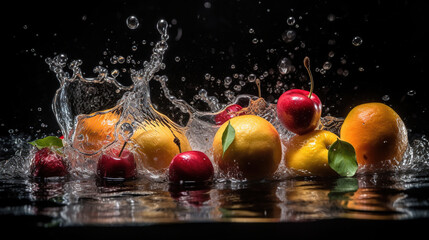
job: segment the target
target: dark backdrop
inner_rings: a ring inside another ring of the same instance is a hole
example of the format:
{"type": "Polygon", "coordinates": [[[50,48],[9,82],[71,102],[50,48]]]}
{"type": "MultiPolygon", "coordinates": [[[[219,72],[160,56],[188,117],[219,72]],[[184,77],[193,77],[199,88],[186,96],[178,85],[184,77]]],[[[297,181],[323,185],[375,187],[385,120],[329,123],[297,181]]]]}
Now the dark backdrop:
{"type": "MultiPolygon", "coordinates": [[[[83,59],[85,76],[93,77],[92,68],[101,62],[111,70],[119,66],[110,64],[109,58],[114,55],[128,56],[132,54],[134,59],[147,60],[151,51],[150,43],[160,39],[155,26],[158,19],[164,18],[171,24],[169,46],[165,56],[166,69],[159,72],[169,77],[168,85],[175,95],[190,102],[200,87],[204,88],[224,102],[225,98],[222,94],[225,88],[205,79],[206,72],[221,80],[236,73],[261,75],[266,71],[271,73],[263,82],[263,97],[273,102],[281,93],[269,91],[279,81],[291,86],[308,88],[307,82],[298,77],[306,72],[300,67],[304,56],[310,56],[316,83],[315,89],[324,104],[324,113],[344,118],[350,109],[358,104],[371,101],[383,102],[391,106],[401,115],[412,134],[428,132],[426,89],[428,54],[426,49],[428,32],[428,7],[421,1],[219,1],[215,0],[199,1],[120,1],[91,3],[78,1],[70,1],[62,3],[21,3],[17,1],[9,3],[2,15],[2,70],[0,130],[2,148],[0,154],[3,158],[12,153],[14,144],[9,140],[37,138],[47,134],[60,134],[50,104],[59,84],[53,73],[49,71],[44,59],[63,52],[71,59],[83,59]],[[297,70],[287,79],[278,73],[277,64],[282,57],[290,57],[297,70]],[[141,25],[135,30],[128,29],[125,23],[130,14],[137,16],[141,25]],[[296,38],[288,43],[282,40],[282,33],[291,29],[296,32],[296,38]],[[327,60],[333,65],[324,75],[314,71],[321,68],[327,60]],[[361,46],[354,46],[351,41],[356,35],[363,39],[361,46]],[[291,16],[295,18],[295,24],[290,26],[286,20],[291,16]],[[347,77],[340,73],[348,70],[347,77]],[[137,51],[132,50],[133,45],[137,46],[137,51]]],[[[162,110],[165,103],[159,96],[158,86],[153,83],[153,100],[162,110]]],[[[131,84],[127,73],[121,73],[119,80],[126,85],[131,84]]],[[[241,91],[256,94],[255,86],[247,86],[241,91]]],[[[122,64],[121,68],[140,67],[132,64],[122,64]]]]}

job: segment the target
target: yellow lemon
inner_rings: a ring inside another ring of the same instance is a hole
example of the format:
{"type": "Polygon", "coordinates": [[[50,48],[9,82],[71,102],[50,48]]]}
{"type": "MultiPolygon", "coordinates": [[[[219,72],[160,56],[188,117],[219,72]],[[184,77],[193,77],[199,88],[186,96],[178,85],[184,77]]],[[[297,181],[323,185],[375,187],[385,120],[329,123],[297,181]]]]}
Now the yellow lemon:
{"type": "Polygon", "coordinates": [[[408,145],[407,131],[405,125],[399,115],[393,109],[386,105],[381,103],[365,103],[357,106],[350,111],[345,119],[341,129],[340,135],[342,139],[352,144],[355,149],[358,164],[363,165],[370,164],[374,166],[379,167],[387,163],[395,165],[401,161],[408,145]]]}
{"type": "Polygon", "coordinates": [[[297,175],[308,176],[335,176],[336,174],[334,170],[332,170],[328,164],[328,153],[329,147],[339,138],[334,133],[323,130],[316,130],[303,135],[295,135],[286,143],[285,160],[286,167],[296,171],[297,175]]]}
{"type": "Polygon", "coordinates": [[[281,160],[282,152],[282,148],[280,138],[278,133],[274,126],[266,120],[258,116],[252,115],[244,115],[235,117],[221,125],[214,137],[213,144],[213,155],[214,161],[218,166],[220,170],[228,176],[238,179],[254,180],[259,179],[270,178],[277,169],[281,160]],[[235,130],[235,138],[223,155],[222,140],[222,136],[229,122],[235,130]]]}
{"type": "Polygon", "coordinates": [[[140,160],[143,167],[150,170],[162,170],[168,168],[169,165],[174,156],[180,153],[179,147],[175,142],[176,136],[180,143],[180,150],[183,152],[192,150],[190,144],[187,138],[183,132],[177,128],[157,121],[151,121],[136,130],[131,139],[135,146],[135,151],[139,160],[140,160]]]}

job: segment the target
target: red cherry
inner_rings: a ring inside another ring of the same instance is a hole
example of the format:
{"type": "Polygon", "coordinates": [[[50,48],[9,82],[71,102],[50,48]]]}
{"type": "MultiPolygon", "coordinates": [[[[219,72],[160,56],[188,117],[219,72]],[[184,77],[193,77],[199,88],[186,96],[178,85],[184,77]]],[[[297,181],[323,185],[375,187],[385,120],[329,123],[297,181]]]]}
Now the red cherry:
{"type": "Polygon", "coordinates": [[[322,106],[321,102],[319,98],[316,94],[312,93],[311,98],[308,97],[309,93],[308,91],[297,89],[289,90],[282,94],[278,100],[277,106],[277,110],[278,118],[282,123],[288,130],[300,135],[307,133],[315,129],[318,125],[319,120],[321,116],[322,106]]]}
{"type": "Polygon", "coordinates": [[[64,162],[62,157],[51,149],[47,147],[37,151],[33,159],[32,167],[31,172],[34,177],[61,177],[67,175],[68,171],[65,163],[64,162]]]}
{"type": "Polygon", "coordinates": [[[97,166],[97,175],[102,178],[113,178],[128,179],[135,178],[137,174],[136,166],[136,162],[135,162],[133,153],[132,153],[125,148],[119,157],[120,150],[116,149],[111,149],[113,150],[108,151],[100,156],[97,166]]]}
{"type": "Polygon", "coordinates": [[[214,169],[212,163],[205,153],[197,151],[188,151],[179,154],[174,157],[170,164],[169,169],[169,179],[171,182],[192,181],[206,181],[212,179],[214,174],[214,169]]]}
{"type": "Polygon", "coordinates": [[[236,116],[244,115],[246,113],[242,112],[239,112],[243,108],[239,105],[237,104],[233,104],[229,106],[224,110],[215,116],[215,123],[218,125],[222,125],[223,123],[236,116]],[[237,113],[238,111],[239,113],[237,113]]]}
{"type": "Polygon", "coordinates": [[[304,90],[296,89],[289,90],[282,94],[278,100],[277,107],[277,114],[279,119],[288,130],[300,135],[307,133],[315,129],[318,125],[321,116],[322,106],[321,102],[318,96],[313,93],[314,83],[310,68],[310,59],[306,56],[304,59],[304,65],[308,72],[311,83],[311,88],[309,92],[304,90]]]}

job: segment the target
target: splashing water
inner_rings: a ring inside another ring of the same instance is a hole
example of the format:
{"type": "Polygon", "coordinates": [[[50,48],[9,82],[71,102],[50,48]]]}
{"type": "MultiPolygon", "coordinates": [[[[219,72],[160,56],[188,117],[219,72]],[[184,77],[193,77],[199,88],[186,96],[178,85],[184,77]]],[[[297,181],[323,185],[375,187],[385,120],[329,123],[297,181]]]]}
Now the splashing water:
{"type": "MultiPolygon", "coordinates": [[[[145,131],[151,127],[165,127],[171,131],[186,135],[193,150],[201,151],[205,153],[212,159],[211,147],[213,138],[219,126],[215,124],[214,117],[228,106],[223,104],[214,96],[209,96],[207,90],[201,89],[195,98],[206,103],[211,110],[207,112],[199,111],[185,101],[172,95],[167,86],[168,77],[155,75],[163,66],[164,53],[168,48],[168,23],[164,20],[159,20],[156,26],[161,38],[154,46],[149,61],[144,61],[142,69],[130,69],[131,86],[123,86],[116,79],[117,73],[110,76],[108,70],[100,66],[93,68],[97,76],[93,78],[83,77],[80,66],[84,63],[80,60],[74,60],[70,62],[66,55],[62,54],[46,59],[49,69],[55,73],[60,85],[56,93],[52,104],[54,113],[63,135],[65,144],[64,151],[67,160],[71,168],[71,173],[77,176],[91,176],[95,173],[97,160],[102,152],[114,147],[122,146],[132,138],[133,134],[141,129],[145,131]],[[152,104],[150,95],[149,82],[152,80],[158,81],[165,96],[173,106],[179,108],[182,113],[189,116],[183,124],[179,125],[163,114],[157,111],[152,104]],[[98,125],[101,130],[95,133],[89,129],[98,125]],[[66,67],[71,70],[71,74],[67,71],[66,67]]],[[[262,98],[247,94],[235,96],[232,91],[224,95],[230,100],[229,104],[237,104],[243,107],[242,112],[259,116],[269,121],[278,131],[283,143],[289,139],[293,134],[286,130],[277,118],[276,105],[268,102],[262,98]]],[[[428,154],[429,141],[423,137],[411,142],[401,164],[398,166],[398,170],[425,169],[429,169],[428,154]]],[[[2,176],[19,176],[28,175],[31,157],[34,153],[34,149],[23,148],[15,157],[2,163],[0,172],[2,176]]],[[[343,119],[327,116],[322,118],[320,127],[338,134],[343,119]]],[[[138,172],[152,179],[164,180],[166,172],[156,172],[139,165],[138,172]]],[[[282,58],[278,64],[279,71],[283,76],[294,70],[294,66],[288,58],[282,58]]],[[[260,84],[259,78],[252,72],[240,86],[247,84],[260,84]]],[[[278,178],[285,178],[289,173],[282,163],[274,176],[278,178]]],[[[136,17],[127,19],[127,26],[131,29],[136,29],[139,24],[136,17]]],[[[231,84],[232,79],[227,77],[224,82],[225,86],[231,84]]],[[[357,46],[362,43],[361,39],[358,44],[352,43],[357,46]]]]}

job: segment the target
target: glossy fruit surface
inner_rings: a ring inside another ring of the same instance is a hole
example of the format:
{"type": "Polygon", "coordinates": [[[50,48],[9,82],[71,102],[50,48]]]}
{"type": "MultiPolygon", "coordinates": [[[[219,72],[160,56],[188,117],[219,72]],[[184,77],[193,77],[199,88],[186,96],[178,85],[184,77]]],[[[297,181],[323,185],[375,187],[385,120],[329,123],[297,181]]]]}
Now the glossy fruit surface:
{"type": "Polygon", "coordinates": [[[316,94],[312,93],[310,99],[308,96],[309,92],[304,90],[298,89],[293,89],[287,91],[280,96],[277,103],[277,114],[279,119],[286,128],[290,131],[300,135],[307,133],[315,129],[318,125],[321,115],[322,110],[322,106],[321,102],[319,98],[316,94]]]}
{"type": "Polygon", "coordinates": [[[63,159],[60,155],[50,149],[50,148],[46,147],[39,150],[34,154],[31,170],[32,176],[37,177],[61,177],[67,175],[68,171],[63,159]]]}
{"type": "Polygon", "coordinates": [[[205,153],[198,151],[187,151],[177,155],[173,158],[169,167],[169,179],[171,182],[192,181],[198,182],[203,181],[207,181],[212,179],[214,174],[214,169],[212,164],[209,158],[205,153]]]}
{"type": "Polygon", "coordinates": [[[322,130],[316,130],[303,135],[295,135],[286,143],[285,160],[286,167],[292,170],[297,174],[303,176],[333,176],[337,175],[335,171],[331,169],[328,163],[328,151],[330,146],[337,140],[338,136],[328,131],[322,130]]]}
{"type": "Polygon", "coordinates": [[[241,106],[237,104],[232,104],[234,105],[231,105],[226,108],[220,113],[215,116],[215,123],[218,125],[222,125],[223,123],[236,116],[244,115],[245,113],[239,111],[243,109],[242,108],[241,106]]]}
{"type": "Polygon", "coordinates": [[[258,179],[271,178],[277,169],[281,159],[282,153],[282,148],[278,132],[272,124],[266,120],[258,116],[252,115],[245,115],[235,117],[224,123],[218,130],[213,141],[213,153],[214,161],[226,177],[230,177],[238,179],[242,179],[253,180],[258,179]],[[233,141],[223,155],[222,136],[228,124],[229,121],[235,130],[235,136],[233,141]]]}
{"type": "Polygon", "coordinates": [[[345,119],[340,132],[341,138],[353,145],[356,151],[357,162],[361,165],[372,165],[376,167],[388,167],[391,165],[397,165],[402,159],[408,144],[408,140],[407,131],[404,123],[398,114],[390,107],[382,103],[365,103],[357,106],[350,111],[345,119]]]}
{"type": "Polygon", "coordinates": [[[136,148],[136,159],[142,164],[144,168],[151,170],[161,170],[169,168],[170,163],[175,156],[180,153],[178,145],[175,142],[175,136],[180,142],[180,150],[183,152],[192,150],[190,144],[184,133],[178,129],[172,127],[157,121],[153,121],[136,130],[131,139],[136,148]]]}
{"type": "Polygon", "coordinates": [[[123,150],[119,157],[120,150],[116,149],[112,149],[114,150],[109,150],[105,153],[101,155],[97,165],[97,175],[102,178],[115,178],[130,179],[136,177],[137,172],[136,168],[136,164],[133,153],[126,149],[123,150]]]}

